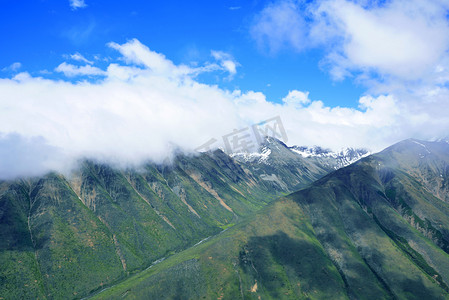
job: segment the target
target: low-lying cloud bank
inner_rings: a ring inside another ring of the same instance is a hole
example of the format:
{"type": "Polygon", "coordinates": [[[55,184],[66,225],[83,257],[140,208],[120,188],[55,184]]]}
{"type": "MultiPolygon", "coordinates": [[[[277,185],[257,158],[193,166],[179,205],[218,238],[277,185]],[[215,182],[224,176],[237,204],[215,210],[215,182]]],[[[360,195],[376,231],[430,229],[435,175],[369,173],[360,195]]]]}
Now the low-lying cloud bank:
{"type": "Polygon", "coordinates": [[[213,52],[217,62],[195,68],[184,65],[176,65],[162,54],[153,51],[135,39],[121,45],[112,42],[108,46],[117,50],[121,56],[104,70],[87,62],[85,66],[75,66],[66,61],[55,69],[68,75],[87,79],[76,82],[35,77],[23,71],[14,77],[0,79],[0,179],[37,175],[49,170],[66,170],[78,157],[89,157],[126,164],[137,164],[149,159],[161,163],[175,146],[190,152],[212,138],[219,140],[214,146],[222,146],[222,136],[233,131],[276,116],[280,116],[288,136],[288,144],[307,145],[319,145],[336,149],[347,146],[366,147],[376,151],[401,139],[412,137],[427,139],[447,135],[449,126],[447,89],[443,87],[429,91],[423,91],[425,97],[406,98],[407,94],[390,93],[359,98],[359,109],[340,107],[327,107],[322,101],[310,99],[307,92],[291,90],[281,103],[270,103],[262,93],[254,91],[224,90],[217,86],[200,83],[196,78],[199,73],[219,70],[228,72],[230,77],[236,73],[237,62],[230,56],[221,52],[213,52]]]}

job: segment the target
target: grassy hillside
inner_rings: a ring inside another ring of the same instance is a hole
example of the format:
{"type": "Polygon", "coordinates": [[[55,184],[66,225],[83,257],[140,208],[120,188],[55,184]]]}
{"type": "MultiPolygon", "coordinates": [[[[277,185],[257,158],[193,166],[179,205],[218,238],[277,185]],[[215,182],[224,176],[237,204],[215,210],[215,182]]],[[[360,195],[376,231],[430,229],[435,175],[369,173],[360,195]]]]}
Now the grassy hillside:
{"type": "MultiPolygon", "coordinates": [[[[448,249],[449,205],[443,197],[445,186],[432,184],[432,175],[448,162],[449,145],[408,140],[387,149],[383,152],[366,158],[351,166],[338,170],[319,180],[311,186],[276,201],[242,223],[199,245],[172,256],[164,261],[95,296],[99,299],[140,299],[144,298],[165,299],[252,299],[340,299],[449,299],[449,260],[448,249]]],[[[446,174],[438,174],[443,183],[448,179],[446,174]]]]}
{"type": "MultiPolygon", "coordinates": [[[[195,156],[178,155],[172,163],[164,165],[147,164],[135,169],[120,169],[93,161],[83,161],[68,178],[58,174],[49,174],[44,177],[0,183],[0,298],[8,299],[31,298],[66,299],[86,296],[122,280],[150,266],[153,262],[182,250],[239,222],[283,193],[293,190],[294,186],[288,184],[276,189],[243,163],[239,163],[220,150],[195,156]]],[[[325,170],[317,167],[301,179],[303,185],[325,174],[325,170]]],[[[291,173],[286,173],[278,179],[289,183],[291,173]]]]}
{"type": "Polygon", "coordinates": [[[316,238],[307,218],[295,202],[286,198],[274,203],[246,221],[201,244],[173,256],[145,271],[134,276],[128,280],[99,294],[95,298],[104,299],[119,298],[123,295],[130,299],[188,298],[195,299],[207,298],[236,299],[243,297],[255,298],[259,296],[273,298],[296,298],[297,294],[318,299],[329,298],[345,298],[344,289],[344,282],[340,277],[337,269],[330,259],[325,255],[325,251],[316,238]]]}

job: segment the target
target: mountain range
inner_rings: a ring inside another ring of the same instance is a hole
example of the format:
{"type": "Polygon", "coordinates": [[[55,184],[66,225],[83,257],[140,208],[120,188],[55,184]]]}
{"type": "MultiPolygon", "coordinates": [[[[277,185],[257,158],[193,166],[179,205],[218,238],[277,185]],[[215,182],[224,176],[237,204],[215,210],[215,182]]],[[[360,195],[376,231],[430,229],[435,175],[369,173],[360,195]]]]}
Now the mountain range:
{"type": "Polygon", "coordinates": [[[257,153],[242,153],[229,156],[220,150],[194,155],[178,154],[172,163],[163,165],[149,163],[138,168],[122,170],[93,160],[84,160],[70,176],[53,173],[38,177],[0,182],[0,297],[7,299],[30,298],[49,298],[154,299],[168,298],[195,299],[283,298],[382,299],[449,299],[449,145],[446,140],[427,142],[410,139],[394,145],[377,154],[370,154],[364,149],[350,149],[335,153],[322,148],[290,147],[273,138],[267,138],[257,153]]]}

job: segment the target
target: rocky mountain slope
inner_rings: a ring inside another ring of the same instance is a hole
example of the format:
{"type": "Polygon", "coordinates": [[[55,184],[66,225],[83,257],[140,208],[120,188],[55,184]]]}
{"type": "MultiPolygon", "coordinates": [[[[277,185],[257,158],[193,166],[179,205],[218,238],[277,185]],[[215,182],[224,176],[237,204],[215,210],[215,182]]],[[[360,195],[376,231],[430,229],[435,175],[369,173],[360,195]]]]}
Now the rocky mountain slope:
{"type": "Polygon", "coordinates": [[[332,169],[297,155],[277,140],[269,140],[265,146],[271,149],[270,164],[238,161],[219,150],[194,156],[178,154],[172,164],[164,165],[147,164],[138,169],[121,170],[98,162],[86,160],[68,177],[53,173],[37,178],[0,182],[0,291],[0,297],[5,299],[34,298],[79,298],[108,286],[148,267],[155,261],[183,250],[233,225],[279,196],[305,186],[326,174],[332,169]]]}
{"type": "Polygon", "coordinates": [[[306,188],[273,202],[241,223],[198,245],[173,256],[162,262],[95,296],[101,299],[181,298],[258,299],[449,299],[449,203],[447,199],[447,188],[449,156],[449,144],[442,142],[426,142],[415,140],[406,140],[390,147],[380,153],[366,157],[354,164],[331,173],[306,188]]]}
{"type": "Polygon", "coordinates": [[[283,191],[289,190],[297,190],[306,186],[312,178],[318,179],[314,174],[319,174],[328,173],[348,165],[370,154],[367,150],[350,148],[344,149],[338,152],[334,152],[328,149],[324,149],[320,147],[301,147],[295,146],[289,147],[280,141],[268,136],[255,153],[235,153],[230,155],[236,160],[244,164],[250,169],[253,174],[257,174],[262,179],[271,183],[271,188],[283,191]]]}
{"type": "Polygon", "coordinates": [[[362,158],[367,156],[371,154],[368,150],[360,148],[346,148],[339,151],[334,151],[317,146],[311,147],[298,146],[294,146],[289,148],[303,157],[308,158],[313,161],[317,161],[320,165],[327,166],[337,169],[347,166],[357,161],[362,158]]]}

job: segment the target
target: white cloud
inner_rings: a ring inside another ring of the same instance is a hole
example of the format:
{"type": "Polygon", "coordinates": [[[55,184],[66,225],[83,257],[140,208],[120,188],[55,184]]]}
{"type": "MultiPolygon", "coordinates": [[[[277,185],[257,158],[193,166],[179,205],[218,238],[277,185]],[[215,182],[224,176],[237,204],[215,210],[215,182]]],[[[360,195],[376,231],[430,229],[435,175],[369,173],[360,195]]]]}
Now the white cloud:
{"type": "Polygon", "coordinates": [[[218,61],[220,65],[223,70],[228,72],[229,74],[229,79],[233,79],[232,78],[237,72],[237,68],[239,65],[239,63],[235,61],[235,60],[231,54],[222,51],[218,51],[212,50],[211,55],[218,61]]]}
{"type": "Polygon", "coordinates": [[[282,99],[283,103],[288,104],[286,105],[301,106],[310,103],[311,100],[309,98],[309,92],[304,92],[296,90],[291,90],[293,91],[289,91],[288,95],[282,99]]]}
{"type": "MultiPolygon", "coordinates": [[[[344,108],[326,108],[315,101],[299,110],[313,112],[313,116],[324,116],[323,111],[328,113],[327,120],[334,120],[334,116],[345,126],[358,127],[365,137],[346,128],[341,130],[341,139],[350,139],[348,132],[361,141],[369,137],[372,141],[361,142],[366,145],[385,145],[382,141],[392,140],[396,137],[411,136],[425,138],[444,136],[449,129],[445,115],[449,109],[449,22],[447,18],[449,11],[449,2],[445,0],[437,1],[409,0],[373,1],[359,0],[323,0],[308,2],[297,0],[280,0],[269,4],[255,17],[250,32],[257,43],[266,47],[274,54],[282,50],[303,51],[312,48],[319,49],[324,55],[321,64],[336,81],[351,77],[357,83],[367,87],[367,96],[360,98],[360,110],[355,111],[344,108]],[[382,130],[370,132],[377,126],[382,126],[382,130]]],[[[284,101],[287,105],[292,102],[301,107],[295,98],[287,96],[284,101]]],[[[337,128],[341,129],[340,125],[336,124],[331,128],[324,131],[328,133],[316,133],[326,135],[337,128]]]]}
{"type": "Polygon", "coordinates": [[[152,51],[146,46],[142,44],[137,39],[133,39],[128,42],[122,45],[112,42],[107,45],[110,47],[118,51],[123,55],[123,59],[129,64],[133,64],[145,67],[149,69],[153,74],[158,75],[174,75],[178,76],[182,75],[186,75],[191,71],[188,67],[183,65],[177,66],[175,65],[162,54],[152,51]]]}
{"type": "Polygon", "coordinates": [[[199,83],[195,78],[199,69],[175,64],[163,55],[153,51],[135,39],[125,44],[109,44],[122,54],[119,60],[111,62],[105,71],[89,65],[78,67],[64,63],[56,68],[68,75],[103,75],[97,80],[76,82],[47,79],[20,73],[13,77],[0,79],[0,152],[13,156],[7,159],[16,162],[17,168],[0,161],[0,178],[33,174],[50,169],[64,170],[77,158],[86,156],[126,164],[137,164],[147,159],[162,161],[176,144],[189,152],[212,138],[220,140],[222,136],[244,127],[280,115],[287,132],[290,144],[317,145],[338,149],[344,146],[362,146],[377,150],[401,139],[410,137],[425,138],[447,135],[449,124],[447,113],[449,109],[449,92],[446,88],[416,91],[416,97],[411,99],[405,104],[402,95],[363,96],[360,100],[360,108],[326,107],[322,101],[310,99],[308,92],[290,91],[281,104],[272,103],[260,92],[227,91],[216,86],[199,83]],[[23,153],[16,153],[16,149],[23,149],[23,153]]]}
{"type": "Polygon", "coordinates": [[[84,0],[69,0],[70,6],[73,9],[71,10],[76,10],[80,8],[84,8],[88,6],[87,5],[84,0]]]}
{"type": "Polygon", "coordinates": [[[82,66],[77,66],[63,62],[57,67],[55,69],[56,72],[60,72],[64,74],[64,75],[68,77],[83,76],[102,76],[106,74],[103,70],[99,69],[99,68],[88,65],[82,66]]]}
{"type": "Polygon", "coordinates": [[[292,47],[299,50],[305,48],[305,36],[307,33],[307,25],[300,10],[300,6],[294,1],[283,0],[276,3],[271,3],[260,12],[256,17],[251,27],[250,32],[252,36],[256,41],[261,49],[266,49],[273,54],[285,47],[292,47]]]}
{"type": "Polygon", "coordinates": [[[48,75],[52,74],[52,72],[46,69],[42,69],[44,70],[40,70],[39,73],[39,74],[44,75],[48,75]]]}
{"type": "MultiPolygon", "coordinates": [[[[211,53],[214,58],[218,61],[220,65],[213,63],[209,63],[204,66],[196,67],[192,67],[185,65],[175,65],[162,54],[151,50],[136,39],[133,39],[122,45],[112,42],[107,45],[123,54],[122,60],[129,64],[145,68],[145,72],[149,72],[153,75],[165,76],[173,78],[183,78],[187,76],[192,78],[202,73],[223,70],[229,72],[231,76],[235,75],[238,64],[231,55],[220,51],[212,51],[211,53]]],[[[133,73],[142,71],[142,69],[134,69],[133,73]]]]}
{"type": "Polygon", "coordinates": [[[414,80],[427,76],[434,71],[436,66],[448,56],[449,44],[449,23],[446,17],[448,13],[449,5],[448,1],[394,0],[384,2],[374,1],[326,0],[306,3],[302,1],[282,0],[268,5],[255,17],[251,32],[255,41],[268,47],[274,53],[284,48],[299,50],[312,47],[318,47],[324,50],[327,55],[323,63],[335,79],[343,79],[354,73],[363,74],[358,79],[371,78],[373,74],[389,79],[414,80]]]}
{"type": "Polygon", "coordinates": [[[2,69],[2,71],[7,72],[5,71],[10,71],[15,72],[21,68],[22,66],[23,65],[19,62],[15,62],[13,63],[9,66],[2,69]]]}
{"type": "Polygon", "coordinates": [[[43,137],[33,137],[27,138],[15,133],[4,134],[0,133],[0,156],[2,159],[0,162],[0,179],[9,178],[14,178],[25,175],[28,176],[37,176],[52,169],[63,170],[59,167],[63,165],[61,160],[62,158],[57,148],[48,145],[43,137]]]}
{"type": "Polygon", "coordinates": [[[344,70],[358,70],[375,71],[382,75],[389,75],[405,79],[417,79],[433,69],[445,54],[449,47],[449,24],[446,18],[447,9],[446,5],[417,0],[394,0],[383,5],[367,8],[353,2],[342,0],[333,0],[329,1],[322,1],[315,12],[316,22],[311,34],[313,39],[322,39],[327,42],[331,39],[338,39],[328,58],[332,67],[344,70]],[[323,36],[323,32],[329,34],[323,36]]]}
{"type": "Polygon", "coordinates": [[[77,52],[68,56],[69,57],[73,60],[82,62],[92,65],[93,63],[94,62],[87,59],[82,55],[79,53],[77,52]]]}

